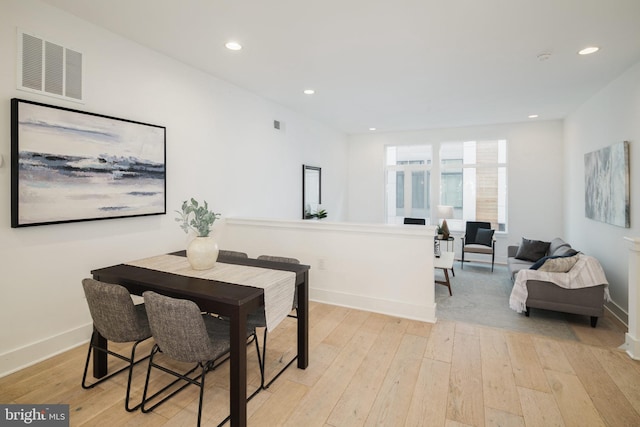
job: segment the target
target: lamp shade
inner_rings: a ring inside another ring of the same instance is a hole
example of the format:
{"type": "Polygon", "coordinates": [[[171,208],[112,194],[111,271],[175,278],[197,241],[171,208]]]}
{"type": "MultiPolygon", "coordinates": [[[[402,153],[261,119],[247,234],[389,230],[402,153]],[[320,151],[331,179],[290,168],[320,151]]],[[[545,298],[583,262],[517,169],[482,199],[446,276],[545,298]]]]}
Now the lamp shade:
{"type": "Polygon", "coordinates": [[[438,218],[443,219],[449,219],[453,218],[453,212],[454,214],[453,206],[442,205],[438,205],[437,208],[438,214],[438,218]]]}

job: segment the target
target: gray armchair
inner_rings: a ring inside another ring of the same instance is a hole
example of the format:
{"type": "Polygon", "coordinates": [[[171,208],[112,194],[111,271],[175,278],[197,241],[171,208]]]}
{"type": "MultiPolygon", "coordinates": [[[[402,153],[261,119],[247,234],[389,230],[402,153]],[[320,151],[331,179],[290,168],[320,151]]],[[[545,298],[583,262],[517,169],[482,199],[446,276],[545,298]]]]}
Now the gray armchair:
{"type": "Polygon", "coordinates": [[[462,237],[462,249],[461,268],[464,268],[465,257],[465,253],[484,254],[491,255],[491,271],[493,272],[494,268],[495,254],[495,244],[494,231],[491,227],[491,223],[487,222],[470,221],[466,223],[466,229],[465,233],[462,237]]]}

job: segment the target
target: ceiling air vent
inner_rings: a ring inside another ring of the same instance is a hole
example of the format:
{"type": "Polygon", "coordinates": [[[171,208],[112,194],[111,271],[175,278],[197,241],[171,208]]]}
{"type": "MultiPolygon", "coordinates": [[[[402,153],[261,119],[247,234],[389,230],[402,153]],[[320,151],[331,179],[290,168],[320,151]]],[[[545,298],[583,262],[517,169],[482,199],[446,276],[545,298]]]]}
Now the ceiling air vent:
{"type": "Polygon", "coordinates": [[[83,53],[65,47],[61,45],[18,30],[18,89],[44,94],[60,98],[83,102],[82,80],[83,62],[83,53]]]}

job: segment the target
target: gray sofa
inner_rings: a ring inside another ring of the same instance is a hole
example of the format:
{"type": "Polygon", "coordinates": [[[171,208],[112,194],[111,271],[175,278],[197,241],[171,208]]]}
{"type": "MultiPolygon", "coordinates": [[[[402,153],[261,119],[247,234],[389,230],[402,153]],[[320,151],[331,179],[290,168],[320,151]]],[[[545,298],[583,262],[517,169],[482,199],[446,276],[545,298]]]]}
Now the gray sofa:
{"type": "MultiPolygon", "coordinates": [[[[528,317],[530,313],[530,308],[537,308],[589,316],[591,317],[591,326],[596,327],[598,318],[604,314],[605,284],[576,289],[565,289],[550,282],[535,280],[528,280],[526,284],[528,294],[527,298],[525,315],[528,317]]],[[[516,259],[520,246],[508,246],[508,268],[513,282],[517,273],[523,269],[528,269],[534,264],[533,260],[516,259]]],[[[556,238],[550,242],[545,256],[565,256],[578,252],[560,238],[556,238]]]]}

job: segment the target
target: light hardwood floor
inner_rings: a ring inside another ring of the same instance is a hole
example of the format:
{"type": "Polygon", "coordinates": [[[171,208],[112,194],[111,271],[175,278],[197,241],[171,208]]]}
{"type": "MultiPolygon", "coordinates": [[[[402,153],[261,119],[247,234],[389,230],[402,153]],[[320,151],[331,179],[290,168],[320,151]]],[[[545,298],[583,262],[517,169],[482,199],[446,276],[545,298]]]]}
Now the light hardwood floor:
{"type": "MultiPolygon", "coordinates": [[[[309,369],[301,370],[291,367],[269,389],[258,394],[249,404],[249,425],[256,426],[451,426],[640,426],[640,362],[634,361],[616,347],[624,342],[624,330],[609,318],[601,319],[597,329],[591,329],[586,318],[571,325],[580,341],[560,341],[546,337],[448,321],[430,324],[312,302],[310,339],[311,359],[309,369]]],[[[126,413],[123,404],[126,375],[122,375],[91,390],[82,390],[80,383],[86,348],[82,346],[0,379],[0,402],[30,404],[65,403],[70,405],[71,426],[156,426],[195,425],[198,389],[190,387],[150,414],[126,413]]],[[[203,411],[203,425],[215,425],[227,415],[228,367],[228,363],[208,374],[203,411]]],[[[295,321],[289,319],[268,337],[268,370],[272,372],[290,357],[295,347],[295,321]]],[[[250,391],[258,384],[259,376],[254,347],[249,346],[250,391]]],[[[146,368],[144,364],[135,369],[133,396],[141,396],[146,368]]]]}

